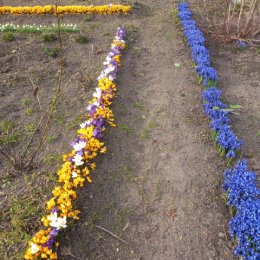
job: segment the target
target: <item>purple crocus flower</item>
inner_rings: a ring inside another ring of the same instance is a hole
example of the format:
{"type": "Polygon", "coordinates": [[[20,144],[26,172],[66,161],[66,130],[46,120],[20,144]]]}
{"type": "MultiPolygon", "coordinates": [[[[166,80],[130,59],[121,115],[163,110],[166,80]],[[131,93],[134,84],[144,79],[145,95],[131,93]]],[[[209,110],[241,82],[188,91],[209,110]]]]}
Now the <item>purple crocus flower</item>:
{"type": "Polygon", "coordinates": [[[58,235],[59,230],[57,228],[53,228],[51,232],[50,231],[50,235],[54,237],[58,235]]]}
{"type": "Polygon", "coordinates": [[[77,154],[80,154],[78,155],[82,156],[84,155],[84,151],[82,150],[78,151],[77,154]]]}
{"type": "Polygon", "coordinates": [[[96,111],[97,107],[97,106],[94,105],[90,107],[92,108],[89,110],[89,114],[92,118],[93,117],[96,111]]]}
{"type": "Polygon", "coordinates": [[[52,208],[51,212],[53,213],[58,212],[58,208],[54,207],[55,208],[52,208]]]}
{"type": "Polygon", "coordinates": [[[98,139],[102,138],[103,136],[102,130],[99,128],[95,128],[93,132],[93,136],[98,139]]]}
{"type": "Polygon", "coordinates": [[[103,118],[95,118],[92,122],[93,125],[98,127],[102,127],[104,123],[104,122],[103,118]]]}
{"type": "Polygon", "coordinates": [[[47,241],[46,245],[50,250],[52,248],[55,242],[55,239],[52,235],[48,241],[47,241]]]}

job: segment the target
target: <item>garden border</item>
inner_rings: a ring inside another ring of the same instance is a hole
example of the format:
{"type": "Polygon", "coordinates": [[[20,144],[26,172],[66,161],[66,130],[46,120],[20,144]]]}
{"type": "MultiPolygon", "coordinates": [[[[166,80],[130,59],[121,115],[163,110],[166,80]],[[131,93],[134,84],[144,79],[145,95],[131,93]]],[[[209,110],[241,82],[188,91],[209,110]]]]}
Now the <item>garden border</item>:
{"type": "MultiPolygon", "coordinates": [[[[191,17],[192,15],[188,3],[184,2],[178,4],[178,17],[180,18],[188,44],[192,52],[192,57],[196,65],[195,71],[199,74],[199,81],[203,81],[203,85],[205,88],[202,93],[204,113],[209,117],[211,130],[213,131],[213,138],[220,149],[221,154],[226,156],[228,166],[232,163],[230,161],[238,158],[238,152],[243,142],[235,134],[231,126],[231,121],[229,116],[236,107],[229,106],[221,101],[222,92],[215,86],[218,78],[217,72],[211,65],[209,52],[205,45],[205,39],[202,33],[197,26],[195,21],[191,17]]],[[[234,254],[244,260],[256,260],[260,258],[260,198],[260,189],[257,185],[257,179],[256,174],[248,169],[248,165],[247,160],[243,159],[238,161],[233,170],[228,168],[224,173],[224,183],[223,187],[227,194],[227,203],[231,212],[231,219],[229,223],[230,235],[236,239],[237,245],[234,251],[234,254]]]]}

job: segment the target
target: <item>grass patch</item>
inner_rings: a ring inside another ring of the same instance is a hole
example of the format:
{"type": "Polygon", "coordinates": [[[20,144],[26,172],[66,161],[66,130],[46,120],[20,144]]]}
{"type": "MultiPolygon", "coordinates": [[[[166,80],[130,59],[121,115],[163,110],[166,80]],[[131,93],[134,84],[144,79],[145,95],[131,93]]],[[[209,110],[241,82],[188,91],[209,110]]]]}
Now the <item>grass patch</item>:
{"type": "Polygon", "coordinates": [[[147,126],[143,129],[140,135],[140,136],[142,139],[146,139],[149,138],[151,133],[152,129],[156,128],[158,125],[156,122],[152,121],[150,122],[149,122],[147,126]]]}
{"type": "Polygon", "coordinates": [[[118,125],[119,129],[120,129],[126,133],[128,137],[129,136],[132,134],[133,130],[129,125],[125,124],[120,124],[118,125]]]}
{"type": "Polygon", "coordinates": [[[32,102],[31,99],[27,98],[23,98],[21,101],[23,106],[25,107],[29,107],[27,106],[31,105],[32,102]]]}
{"type": "Polygon", "coordinates": [[[62,157],[61,154],[57,153],[51,153],[53,154],[49,154],[44,157],[43,161],[47,164],[51,166],[55,165],[59,165],[57,166],[61,165],[62,161],[62,157]]]}
{"type": "Polygon", "coordinates": [[[175,8],[171,10],[171,15],[173,19],[174,22],[178,25],[182,24],[181,23],[181,22],[178,16],[178,10],[179,9],[175,8]]]}
{"type": "Polygon", "coordinates": [[[43,50],[46,55],[50,57],[55,58],[58,56],[59,52],[59,48],[44,48],[44,50],[43,50]]]}
{"type": "Polygon", "coordinates": [[[121,228],[122,227],[126,225],[126,219],[128,215],[131,215],[132,211],[129,207],[127,207],[120,209],[120,211],[118,213],[118,222],[120,226],[121,224],[121,228]]]}
{"type": "Polygon", "coordinates": [[[31,116],[33,112],[33,109],[28,107],[28,108],[25,109],[25,113],[27,116],[31,116]]]}
{"type": "MultiPolygon", "coordinates": [[[[11,250],[10,249],[14,252],[13,256],[19,257],[23,253],[18,245],[26,244],[30,238],[30,233],[34,233],[37,229],[38,224],[37,220],[42,211],[39,205],[41,205],[41,201],[40,197],[34,196],[28,197],[13,197],[8,207],[5,207],[0,213],[0,221],[2,222],[8,220],[8,226],[2,227],[0,234],[0,255],[11,250]]],[[[21,257],[16,259],[22,259],[21,257]]]]}
{"type": "Polygon", "coordinates": [[[87,14],[89,15],[84,15],[83,18],[84,21],[89,22],[87,21],[92,21],[92,17],[93,18],[91,14],[87,14]]]}
{"type": "Polygon", "coordinates": [[[29,134],[32,134],[35,130],[35,128],[34,123],[28,123],[30,124],[26,124],[24,127],[25,131],[29,134]]]}
{"type": "Polygon", "coordinates": [[[7,32],[3,34],[2,39],[6,42],[10,42],[15,40],[15,38],[14,34],[10,32],[7,32]]]}
{"type": "Polygon", "coordinates": [[[11,121],[7,120],[1,120],[0,123],[0,144],[2,143],[3,145],[8,147],[12,145],[13,144],[18,142],[20,138],[20,134],[19,132],[14,130],[15,126],[15,123],[11,121]]]}
{"type": "Polygon", "coordinates": [[[88,43],[90,39],[86,36],[82,35],[79,35],[74,38],[76,40],[74,41],[80,44],[83,44],[88,43]]]}
{"type": "Polygon", "coordinates": [[[46,42],[53,42],[58,39],[57,38],[53,33],[49,33],[47,34],[43,34],[42,37],[43,41],[46,42]]]}
{"type": "Polygon", "coordinates": [[[165,191],[166,193],[167,183],[165,181],[161,180],[160,180],[156,182],[154,186],[154,194],[156,199],[162,199],[164,194],[165,191]]]}
{"type": "Polygon", "coordinates": [[[88,228],[90,231],[93,230],[95,224],[99,221],[103,220],[103,217],[99,214],[98,214],[95,212],[90,212],[90,213],[87,220],[86,224],[88,228]]]}
{"type": "Polygon", "coordinates": [[[130,181],[134,182],[136,181],[136,177],[133,171],[133,170],[130,165],[126,164],[122,166],[122,174],[130,181]]]}
{"type": "Polygon", "coordinates": [[[128,37],[128,38],[130,41],[131,42],[135,42],[139,36],[140,34],[137,26],[132,25],[128,25],[127,27],[126,25],[126,30],[128,37]]]}

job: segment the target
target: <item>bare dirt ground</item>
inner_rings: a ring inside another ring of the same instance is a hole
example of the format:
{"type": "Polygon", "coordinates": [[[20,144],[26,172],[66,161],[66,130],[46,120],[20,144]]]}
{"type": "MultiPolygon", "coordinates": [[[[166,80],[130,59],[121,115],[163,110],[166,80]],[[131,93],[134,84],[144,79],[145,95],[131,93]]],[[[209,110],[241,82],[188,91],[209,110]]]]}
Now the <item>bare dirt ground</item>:
{"type": "MultiPolygon", "coordinates": [[[[62,235],[59,256],[61,260],[76,260],[97,259],[124,260],[128,259],[141,260],[228,260],[233,259],[232,246],[227,233],[228,214],[221,189],[223,172],[225,165],[211,142],[208,124],[201,107],[201,86],[197,83],[188,48],[183,40],[180,28],[174,17],[176,3],[172,0],[159,1],[153,0],[145,0],[129,17],[95,17],[90,21],[86,21],[80,16],[63,17],[64,22],[78,23],[90,40],[89,44],[79,45],[73,41],[73,35],[63,35],[65,65],[64,82],[81,68],[82,72],[70,86],[60,102],[50,134],[54,141],[47,142],[38,157],[39,163],[33,171],[13,177],[3,178],[2,191],[8,195],[1,197],[5,214],[1,216],[1,232],[11,229],[12,215],[7,213],[13,206],[13,197],[24,194],[30,198],[37,196],[35,213],[42,210],[44,201],[55,184],[53,180],[60,161],[58,155],[67,151],[69,141],[73,138],[79,119],[74,120],[84,112],[85,103],[89,98],[95,87],[95,77],[98,72],[111,42],[113,32],[118,25],[124,25],[128,34],[128,46],[122,57],[122,68],[118,80],[119,93],[113,107],[118,127],[110,130],[105,139],[108,147],[108,153],[97,160],[97,168],[93,175],[94,184],[81,190],[77,204],[82,213],[80,221],[66,230],[62,235]],[[102,227],[123,239],[126,244],[99,228],[102,227]],[[102,52],[92,52],[93,48],[102,52]],[[176,67],[174,63],[180,63],[180,67],[176,67]],[[51,160],[39,160],[47,157],[51,160]]],[[[1,120],[8,119],[18,122],[37,121],[37,116],[41,113],[37,109],[37,100],[33,99],[30,82],[24,71],[36,73],[40,90],[39,94],[43,103],[50,99],[50,92],[55,82],[54,78],[57,61],[44,56],[40,48],[45,46],[39,36],[17,35],[16,41],[12,43],[0,42],[1,77],[0,81],[1,105],[1,120]],[[33,121],[25,115],[21,103],[22,97],[30,97],[34,103],[33,121]],[[21,51],[26,58],[17,60],[21,51]]],[[[259,54],[255,56],[250,52],[239,52],[229,49],[231,59],[226,54],[227,50],[222,47],[216,48],[212,46],[215,67],[219,70],[221,87],[227,101],[244,106],[239,116],[235,115],[233,119],[235,128],[239,136],[246,141],[243,153],[247,155],[253,168],[259,169],[259,140],[257,136],[259,116],[259,54]]],[[[0,22],[13,21],[24,23],[40,22],[45,24],[54,21],[54,17],[17,17],[3,16],[0,22]]],[[[23,245],[8,247],[8,255],[13,255],[15,251],[22,251],[23,245]]],[[[9,169],[1,157],[2,177],[9,169]]],[[[40,216],[29,213],[30,221],[37,222],[40,216]]],[[[34,227],[24,227],[28,234],[33,233],[34,227]]],[[[37,1],[27,1],[22,4],[35,4],[37,1]]],[[[11,5],[20,4],[20,1],[13,1],[11,5]]],[[[75,1],[72,4],[83,4],[75,1]]]]}
{"type": "Polygon", "coordinates": [[[246,49],[242,49],[231,45],[232,46],[215,46],[212,50],[213,63],[218,69],[220,77],[219,85],[223,92],[225,99],[231,104],[240,104],[243,108],[238,114],[234,114],[232,118],[234,128],[239,137],[243,139],[245,142],[243,146],[242,153],[248,160],[252,168],[258,173],[260,169],[260,139],[259,135],[260,123],[260,72],[260,56],[258,51],[252,48],[246,49]]]}

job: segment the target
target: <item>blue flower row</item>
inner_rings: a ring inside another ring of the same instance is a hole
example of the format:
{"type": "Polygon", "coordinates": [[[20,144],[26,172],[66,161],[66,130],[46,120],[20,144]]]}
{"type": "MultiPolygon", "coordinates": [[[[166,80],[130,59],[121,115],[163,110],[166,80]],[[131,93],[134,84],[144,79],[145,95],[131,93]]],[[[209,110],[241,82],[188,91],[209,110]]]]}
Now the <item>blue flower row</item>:
{"type": "MultiPolygon", "coordinates": [[[[211,66],[210,59],[210,55],[208,50],[205,46],[205,39],[202,33],[197,26],[195,21],[191,18],[192,14],[187,3],[183,2],[178,5],[178,15],[181,20],[184,30],[184,34],[191,49],[192,53],[192,57],[196,65],[195,71],[198,73],[199,77],[203,82],[205,89],[202,94],[204,104],[203,106],[205,113],[210,119],[210,126],[214,134],[213,135],[222,152],[229,160],[237,157],[236,153],[240,150],[242,142],[235,134],[231,126],[229,115],[231,111],[226,104],[221,101],[222,92],[215,86],[218,79],[217,71],[211,66]]],[[[228,195],[228,200],[227,204],[233,209],[235,209],[234,215],[230,222],[230,233],[232,237],[236,237],[238,244],[234,252],[238,256],[245,260],[260,260],[260,254],[260,190],[257,186],[256,181],[256,174],[248,170],[246,160],[242,160],[237,163],[233,170],[227,169],[224,174],[225,177],[224,188],[228,195]]]]}
{"type": "Polygon", "coordinates": [[[191,49],[192,53],[192,57],[196,65],[196,69],[195,70],[203,81],[203,84],[207,89],[203,91],[204,109],[211,121],[211,127],[215,134],[215,140],[221,148],[223,154],[228,158],[236,158],[236,152],[241,148],[242,141],[238,139],[230,126],[230,120],[229,118],[230,110],[227,110],[228,106],[221,101],[221,91],[216,88],[215,85],[218,78],[216,70],[210,65],[210,55],[208,50],[205,46],[205,39],[202,33],[196,25],[195,21],[190,18],[192,14],[190,11],[187,3],[181,3],[179,6],[179,18],[181,19],[184,30],[184,34],[191,49]]]}
{"type": "Polygon", "coordinates": [[[238,244],[234,252],[238,256],[242,257],[243,260],[260,260],[260,190],[257,186],[257,178],[255,173],[248,170],[247,161],[245,160],[240,160],[233,170],[227,169],[224,174],[225,179],[224,184],[224,189],[228,194],[228,199],[227,204],[236,211],[230,221],[230,233],[232,237],[236,237],[238,244]]]}

